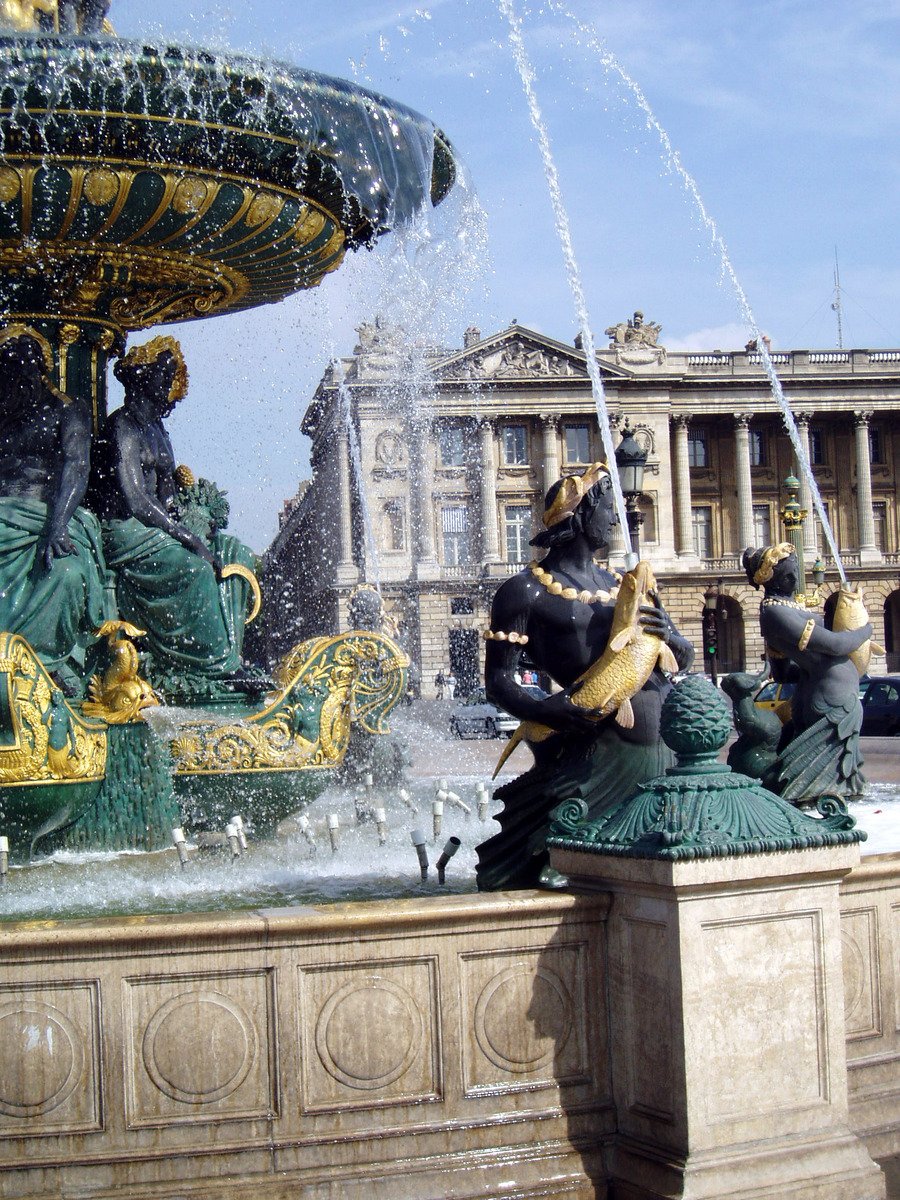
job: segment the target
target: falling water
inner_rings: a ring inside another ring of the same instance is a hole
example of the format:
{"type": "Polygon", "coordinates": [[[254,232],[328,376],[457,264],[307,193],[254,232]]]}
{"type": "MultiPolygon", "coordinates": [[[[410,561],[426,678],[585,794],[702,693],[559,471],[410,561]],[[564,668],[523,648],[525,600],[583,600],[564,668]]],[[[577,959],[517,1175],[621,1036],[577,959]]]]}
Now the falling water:
{"type": "MultiPolygon", "coordinates": [[[[709,234],[712,248],[718,254],[723,271],[729,278],[741,312],[756,341],[762,364],[768,378],[772,394],[782,413],[785,428],[795,453],[799,469],[807,481],[814,506],[842,582],[847,583],[846,573],[840,558],[834,534],[792,412],[775,369],[766,341],[735,271],[723,239],[713,218],[709,215],[695,179],[685,167],[678,152],[673,146],[665,129],[661,126],[640,86],[625,70],[592,28],[584,23],[556,0],[549,0],[550,7],[573,24],[588,47],[597,53],[604,68],[615,72],[626,86],[644,114],[647,126],[657,134],[669,169],[678,175],[695,205],[698,215],[709,234]]],[[[507,8],[510,0],[501,0],[501,7],[507,8]]]]}
{"type": "Polygon", "coordinates": [[[381,591],[380,566],[377,545],[363,469],[358,431],[353,412],[351,393],[346,381],[343,365],[333,347],[330,357],[332,374],[337,386],[339,401],[340,422],[334,433],[339,439],[342,426],[346,431],[352,472],[360,509],[360,514],[366,546],[366,560],[371,566],[371,579],[369,570],[365,571],[365,580],[373,583],[380,596],[381,591]]]}
{"type": "Polygon", "coordinates": [[[563,201],[557,170],[550,145],[549,138],[534,88],[534,71],[525,48],[519,19],[514,10],[513,0],[498,0],[500,10],[509,22],[511,47],[528,105],[532,124],[536,132],[555,218],[557,231],[562,247],[568,279],[582,336],[587,368],[591,381],[603,446],[612,481],[614,504],[625,546],[627,566],[632,566],[634,562],[632,543],[627,521],[625,504],[617,469],[605,393],[594,346],[583,286],[572,243],[568,215],[563,201]]]}

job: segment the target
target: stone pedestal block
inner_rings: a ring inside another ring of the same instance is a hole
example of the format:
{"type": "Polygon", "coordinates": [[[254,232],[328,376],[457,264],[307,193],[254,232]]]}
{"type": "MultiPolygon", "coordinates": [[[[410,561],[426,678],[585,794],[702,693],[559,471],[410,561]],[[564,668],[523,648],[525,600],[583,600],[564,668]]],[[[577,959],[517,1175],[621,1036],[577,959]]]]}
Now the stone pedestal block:
{"type": "Polygon", "coordinates": [[[856,845],[679,862],[608,856],[577,850],[553,850],[552,865],[567,874],[575,887],[613,893],[608,932],[612,1075],[619,1128],[611,1143],[608,1176],[615,1200],[772,1200],[883,1200],[884,1176],[849,1129],[838,884],[859,860],[856,845]]]}

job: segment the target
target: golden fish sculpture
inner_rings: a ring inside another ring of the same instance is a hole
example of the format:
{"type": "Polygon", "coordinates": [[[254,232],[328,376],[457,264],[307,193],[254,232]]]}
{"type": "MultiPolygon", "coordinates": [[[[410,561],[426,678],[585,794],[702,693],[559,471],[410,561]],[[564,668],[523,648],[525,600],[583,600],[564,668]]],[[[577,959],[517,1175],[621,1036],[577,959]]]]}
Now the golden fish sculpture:
{"type": "MultiPolygon", "coordinates": [[[[864,602],[863,592],[859,585],[855,588],[848,584],[841,584],[833,616],[832,627],[834,631],[854,631],[869,623],[870,618],[864,602]]],[[[881,646],[869,639],[849,656],[860,676],[867,674],[872,653],[882,655],[886,652],[881,646]]]]}
{"type": "MultiPolygon", "coordinates": [[[[657,664],[664,671],[673,673],[680,669],[672,651],[660,637],[647,631],[640,624],[642,606],[651,605],[657,593],[657,584],[651,566],[643,560],[623,576],[619,587],[608,644],[601,656],[578,678],[583,685],[571,695],[572,704],[595,711],[597,721],[615,712],[615,722],[623,728],[633,728],[635,720],[630,698],[642,689],[657,664]]],[[[502,753],[494,773],[494,778],[519,741],[542,742],[558,731],[537,721],[527,720],[520,724],[502,753]]]]}

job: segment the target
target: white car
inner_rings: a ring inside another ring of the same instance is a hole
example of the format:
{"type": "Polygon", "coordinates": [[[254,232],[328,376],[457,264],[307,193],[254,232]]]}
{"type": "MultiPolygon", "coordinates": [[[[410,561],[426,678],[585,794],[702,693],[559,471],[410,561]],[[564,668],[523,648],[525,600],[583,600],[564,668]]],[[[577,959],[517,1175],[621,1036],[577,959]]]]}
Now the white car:
{"type": "MultiPolygon", "coordinates": [[[[492,738],[500,736],[510,736],[519,725],[520,720],[486,699],[485,688],[479,688],[463,701],[454,706],[449,717],[450,730],[453,735],[462,739],[481,738],[492,738]]],[[[547,693],[534,684],[521,685],[523,690],[536,699],[546,698],[547,693]]]]}

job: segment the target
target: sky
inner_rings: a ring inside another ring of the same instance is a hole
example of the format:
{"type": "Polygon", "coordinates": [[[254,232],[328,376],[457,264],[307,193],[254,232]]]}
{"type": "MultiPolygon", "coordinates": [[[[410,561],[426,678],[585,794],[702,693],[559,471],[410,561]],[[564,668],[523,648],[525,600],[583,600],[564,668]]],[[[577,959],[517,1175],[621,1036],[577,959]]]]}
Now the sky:
{"type": "MultiPolygon", "coordinates": [[[[595,339],[604,345],[603,329],[639,309],[662,326],[661,343],[672,349],[735,349],[747,342],[748,327],[705,221],[609,55],[635,81],[695,183],[756,318],[777,349],[824,348],[839,344],[834,301],[835,254],[839,263],[845,348],[900,347],[900,271],[896,216],[900,186],[900,1],[762,0],[751,7],[733,0],[608,0],[507,0],[518,14],[555,160],[595,339]]],[[[537,143],[510,47],[509,25],[496,0],[336,0],[329,5],[273,0],[260,7],[202,0],[113,0],[111,18],[119,35],[249,51],[356,81],[425,113],[450,136],[478,201],[454,199],[433,220],[433,242],[414,256],[428,283],[412,282],[410,294],[434,301],[435,337],[458,347],[469,323],[488,335],[513,321],[570,342],[578,326],[537,143]]],[[[273,538],[282,503],[309,474],[309,442],[298,430],[303,412],[330,357],[352,352],[355,327],[380,307],[390,313],[409,273],[410,250],[389,237],[373,254],[356,253],[318,288],[273,307],[176,326],[191,372],[191,392],[169,423],[177,458],[227,489],[232,503],[231,528],[260,552],[273,538]]]]}

